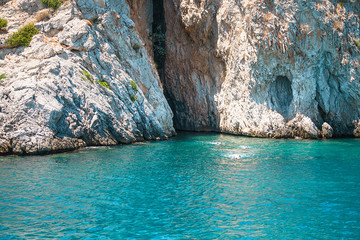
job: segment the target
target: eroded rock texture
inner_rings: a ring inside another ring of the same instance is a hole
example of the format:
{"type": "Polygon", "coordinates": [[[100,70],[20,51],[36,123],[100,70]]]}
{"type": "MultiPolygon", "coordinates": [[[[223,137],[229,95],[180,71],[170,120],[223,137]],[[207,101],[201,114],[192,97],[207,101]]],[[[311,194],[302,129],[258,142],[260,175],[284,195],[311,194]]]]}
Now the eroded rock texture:
{"type": "Polygon", "coordinates": [[[153,0],[127,0],[127,2],[130,8],[130,16],[133,21],[134,21],[136,29],[137,29],[144,43],[146,49],[151,57],[149,59],[151,62],[153,53],[152,50],[152,42],[150,38],[148,37],[152,34],[153,16],[153,0]]]}
{"type": "Polygon", "coordinates": [[[360,53],[360,30],[359,15],[360,1],[356,0],[343,1],[277,0],[244,1],[234,0],[174,0],[165,2],[167,29],[167,57],[164,84],[167,96],[174,111],[176,128],[187,130],[209,130],[263,137],[299,137],[312,138],[350,135],[359,137],[360,99],[360,71],[359,67],[360,53]]]}
{"type": "Polygon", "coordinates": [[[55,12],[44,9],[39,0],[14,0],[4,2],[0,9],[0,15],[9,21],[7,33],[1,33],[0,66],[0,74],[5,74],[6,78],[0,81],[0,153],[38,153],[73,149],[88,145],[110,145],[147,139],[166,138],[174,134],[171,110],[163,95],[156,70],[149,60],[141,38],[129,13],[129,7],[124,0],[89,0],[67,1],[55,12]],[[35,35],[29,47],[7,48],[4,39],[25,24],[34,22],[40,33],[35,35]],[[39,16],[40,11],[48,11],[49,15],[39,16]],[[109,85],[109,90],[104,81],[109,85]]]}

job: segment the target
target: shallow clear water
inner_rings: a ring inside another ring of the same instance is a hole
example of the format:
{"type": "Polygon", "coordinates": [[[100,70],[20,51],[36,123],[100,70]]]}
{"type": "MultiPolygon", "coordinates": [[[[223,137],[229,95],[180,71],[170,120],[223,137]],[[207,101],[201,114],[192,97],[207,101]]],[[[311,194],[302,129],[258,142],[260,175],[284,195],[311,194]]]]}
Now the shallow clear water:
{"type": "Polygon", "coordinates": [[[182,133],[177,137],[166,141],[105,148],[89,149],[73,153],[42,156],[0,158],[0,239],[198,239],[360,239],[360,139],[325,140],[321,141],[260,139],[213,134],[182,133]]]}

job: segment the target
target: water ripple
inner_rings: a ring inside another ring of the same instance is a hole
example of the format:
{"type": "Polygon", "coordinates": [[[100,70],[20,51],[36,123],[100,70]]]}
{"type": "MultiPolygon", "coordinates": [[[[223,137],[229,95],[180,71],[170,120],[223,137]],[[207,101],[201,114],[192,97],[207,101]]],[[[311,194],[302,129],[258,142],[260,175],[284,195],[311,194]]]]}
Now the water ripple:
{"type": "Polygon", "coordinates": [[[107,148],[90,148],[74,153],[41,156],[0,158],[0,239],[207,239],[360,239],[360,155],[359,140],[352,139],[321,141],[257,139],[214,134],[194,134],[180,133],[178,137],[162,142],[145,142],[140,144],[107,148]]]}

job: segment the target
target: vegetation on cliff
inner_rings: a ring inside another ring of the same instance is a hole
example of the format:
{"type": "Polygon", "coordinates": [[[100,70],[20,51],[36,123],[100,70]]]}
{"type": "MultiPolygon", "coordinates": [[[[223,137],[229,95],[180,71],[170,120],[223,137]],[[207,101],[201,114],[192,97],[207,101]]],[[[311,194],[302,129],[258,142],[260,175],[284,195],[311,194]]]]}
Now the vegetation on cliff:
{"type": "Polygon", "coordinates": [[[62,1],[58,0],[41,0],[41,2],[44,6],[49,7],[55,10],[61,6],[62,5],[62,1]]]}
{"type": "Polygon", "coordinates": [[[0,18],[0,28],[6,27],[8,22],[6,19],[4,19],[0,18]]]}
{"type": "Polygon", "coordinates": [[[21,28],[16,32],[10,35],[8,39],[6,41],[8,45],[12,47],[25,46],[29,46],[33,36],[39,32],[40,31],[36,28],[35,28],[33,24],[28,24],[21,28]]]}

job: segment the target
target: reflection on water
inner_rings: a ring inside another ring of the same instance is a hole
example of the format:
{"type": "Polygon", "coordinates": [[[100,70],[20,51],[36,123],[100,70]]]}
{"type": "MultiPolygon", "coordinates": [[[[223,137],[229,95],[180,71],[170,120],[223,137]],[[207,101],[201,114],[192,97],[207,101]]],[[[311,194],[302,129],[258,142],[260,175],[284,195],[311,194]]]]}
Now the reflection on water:
{"type": "Polygon", "coordinates": [[[114,147],[89,149],[73,153],[44,156],[0,158],[0,239],[30,239],[47,238],[70,239],[277,239],[360,239],[360,140],[353,139],[318,141],[261,139],[212,134],[181,133],[178,137],[165,141],[114,147]]]}

